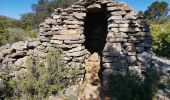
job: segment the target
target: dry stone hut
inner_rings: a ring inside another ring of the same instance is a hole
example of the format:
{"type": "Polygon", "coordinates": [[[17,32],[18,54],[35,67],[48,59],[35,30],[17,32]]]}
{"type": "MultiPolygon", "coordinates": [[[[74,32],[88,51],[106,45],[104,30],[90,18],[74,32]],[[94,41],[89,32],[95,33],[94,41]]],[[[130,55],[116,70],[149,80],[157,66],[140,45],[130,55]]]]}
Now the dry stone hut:
{"type": "Polygon", "coordinates": [[[125,4],[121,4],[111,0],[81,0],[74,4],[68,9],[56,9],[51,18],[47,18],[44,22],[40,24],[40,33],[38,37],[39,41],[46,47],[45,44],[49,44],[51,47],[62,48],[63,50],[63,59],[66,63],[75,62],[82,63],[91,55],[95,52],[99,54],[101,58],[101,65],[103,74],[108,72],[119,73],[130,71],[135,71],[139,74],[147,67],[149,67],[151,58],[150,48],[152,43],[152,40],[149,32],[149,28],[146,23],[138,13],[132,10],[129,6],[125,4]]]}
{"type": "Polygon", "coordinates": [[[78,80],[81,82],[85,79],[85,74],[91,73],[86,70],[88,66],[92,67],[94,62],[99,62],[99,65],[94,68],[93,71],[96,68],[95,74],[99,75],[99,78],[103,87],[107,84],[107,77],[111,74],[123,74],[130,73],[140,75],[145,72],[146,68],[149,68],[151,64],[151,53],[150,49],[152,44],[152,41],[149,30],[149,27],[139,14],[131,9],[127,4],[123,4],[112,0],[80,0],[69,8],[65,9],[55,9],[54,13],[42,23],[40,25],[40,32],[38,35],[37,40],[23,41],[9,45],[1,47],[1,51],[0,62],[3,67],[10,65],[16,64],[23,59],[28,56],[33,55],[36,57],[41,58],[45,57],[46,53],[53,48],[60,48],[63,50],[62,54],[62,58],[64,62],[69,66],[84,64],[80,68],[83,72],[78,80]]]}

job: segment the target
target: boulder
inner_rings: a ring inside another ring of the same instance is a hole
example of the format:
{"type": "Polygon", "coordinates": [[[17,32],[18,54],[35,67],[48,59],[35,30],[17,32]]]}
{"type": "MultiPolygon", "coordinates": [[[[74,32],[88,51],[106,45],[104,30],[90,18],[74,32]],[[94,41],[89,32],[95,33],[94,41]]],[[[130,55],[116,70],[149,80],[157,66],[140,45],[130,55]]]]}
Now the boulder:
{"type": "Polygon", "coordinates": [[[28,47],[28,42],[27,41],[23,42],[25,41],[19,41],[21,42],[17,42],[13,44],[12,44],[11,48],[17,50],[22,51],[23,50],[27,50],[28,49],[27,45],[28,47]]]}

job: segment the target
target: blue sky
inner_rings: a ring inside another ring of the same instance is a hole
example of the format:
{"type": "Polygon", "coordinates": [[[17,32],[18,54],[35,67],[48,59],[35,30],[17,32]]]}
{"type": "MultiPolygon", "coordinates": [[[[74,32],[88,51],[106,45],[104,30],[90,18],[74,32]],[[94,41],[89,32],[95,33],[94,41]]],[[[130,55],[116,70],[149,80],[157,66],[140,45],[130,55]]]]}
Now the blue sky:
{"type": "MultiPolygon", "coordinates": [[[[38,0],[0,0],[0,15],[3,15],[18,19],[20,18],[20,15],[28,12],[31,12],[31,6],[33,3],[37,3],[38,0]]],[[[141,10],[143,11],[147,9],[147,8],[152,2],[157,1],[155,0],[116,0],[122,2],[126,2],[134,9],[138,11],[141,10]]],[[[165,1],[169,3],[170,6],[170,0],[158,0],[159,1],[165,1]]]]}

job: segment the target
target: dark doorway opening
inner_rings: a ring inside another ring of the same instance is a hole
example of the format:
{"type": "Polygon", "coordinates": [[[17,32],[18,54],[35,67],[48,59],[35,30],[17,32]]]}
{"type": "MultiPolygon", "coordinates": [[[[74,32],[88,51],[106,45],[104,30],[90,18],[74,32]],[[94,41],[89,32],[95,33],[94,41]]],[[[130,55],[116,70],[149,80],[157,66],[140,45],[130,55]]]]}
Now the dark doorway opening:
{"type": "Polygon", "coordinates": [[[85,45],[86,49],[88,49],[88,50],[92,55],[95,51],[96,52],[101,56],[102,56],[102,52],[104,48],[106,42],[107,30],[107,15],[106,10],[101,8],[102,9],[93,10],[89,10],[86,16],[84,30],[84,34],[86,38],[85,45]]]}

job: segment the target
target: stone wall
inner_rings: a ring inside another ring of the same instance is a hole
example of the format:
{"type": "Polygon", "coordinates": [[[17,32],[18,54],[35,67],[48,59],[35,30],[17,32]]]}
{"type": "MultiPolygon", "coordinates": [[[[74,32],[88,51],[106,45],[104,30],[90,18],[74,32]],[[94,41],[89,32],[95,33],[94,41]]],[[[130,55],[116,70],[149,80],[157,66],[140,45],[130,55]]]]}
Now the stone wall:
{"type": "MultiPolygon", "coordinates": [[[[62,54],[62,58],[65,63],[69,66],[80,64],[84,64],[86,59],[88,59],[92,54],[92,53],[85,43],[89,41],[88,40],[87,35],[85,29],[91,26],[89,25],[85,25],[86,16],[89,12],[95,14],[104,9],[106,16],[107,26],[104,39],[104,47],[98,51],[94,51],[100,54],[101,61],[100,65],[101,69],[100,73],[99,73],[103,83],[107,83],[107,77],[111,74],[123,74],[130,73],[140,75],[145,72],[146,68],[149,68],[151,63],[151,57],[152,55],[150,50],[152,43],[152,41],[149,30],[149,26],[146,23],[138,13],[134,11],[126,4],[119,3],[111,0],[79,0],[77,3],[73,4],[70,8],[64,9],[59,8],[55,9],[51,17],[45,19],[43,23],[40,24],[40,32],[37,37],[37,39],[34,39],[23,41],[18,42],[10,45],[10,44],[0,47],[0,65],[2,70],[15,66],[20,65],[25,66],[21,63],[31,55],[41,59],[45,58],[47,52],[55,48],[60,48],[63,50],[62,54]]],[[[98,31],[99,35],[100,35],[101,30],[95,27],[94,31],[98,31]]],[[[80,79],[83,80],[84,76],[84,72],[80,79]]],[[[80,69],[85,71],[84,65],[80,69]]],[[[95,44],[94,49],[96,45],[101,45],[99,40],[99,44],[95,44]]],[[[99,38],[103,36],[95,36],[99,38]]],[[[93,48],[93,46],[89,48],[93,48]]]]}

